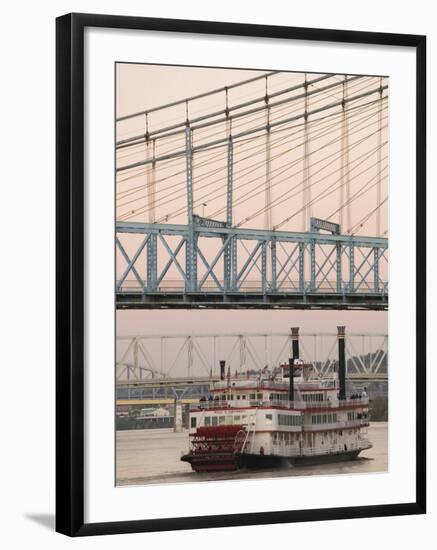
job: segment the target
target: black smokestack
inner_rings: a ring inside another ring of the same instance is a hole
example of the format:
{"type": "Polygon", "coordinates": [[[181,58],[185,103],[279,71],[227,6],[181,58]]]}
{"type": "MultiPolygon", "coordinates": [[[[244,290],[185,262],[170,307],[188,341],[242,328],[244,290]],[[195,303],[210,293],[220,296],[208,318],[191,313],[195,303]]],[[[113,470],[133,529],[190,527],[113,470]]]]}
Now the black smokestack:
{"type": "Polygon", "coordinates": [[[292,337],[292,349],[293,359],[298,359],[299,357],[299,328],[297,327],[293,327],[292,329],[291,327],[292,337]]]}
{"type": "Polygon", "coordinates": [[[290,403],[292,403],[294,399],[294,383],[293,368],[294,360],[293,358],[289,358],[289,399],[290,403]]]}
{"type": "Polygon", "coordinates": [[[338,370],[339,386],[339,399],[343,401],[346,397],[346,373],[345,350],[345,326],[338,326],[338,360],[339,366],[338,370]]]}
{"type": "Polygon", "coordinates": [[[220,360],[220,380],[225,380],[225,369],[226,361],[224,360],[220,360]]]}
{"type": "Polygon", "coordinates": [[[299,358],[299,329],[300,328],[296,327],[291,328],[292,338],[292,355],[293,355],[292,359],[289,359],[289,401],[293,403],[294,397],[294,371],[293,367],[294,365],[294,361],[299,358]]]}

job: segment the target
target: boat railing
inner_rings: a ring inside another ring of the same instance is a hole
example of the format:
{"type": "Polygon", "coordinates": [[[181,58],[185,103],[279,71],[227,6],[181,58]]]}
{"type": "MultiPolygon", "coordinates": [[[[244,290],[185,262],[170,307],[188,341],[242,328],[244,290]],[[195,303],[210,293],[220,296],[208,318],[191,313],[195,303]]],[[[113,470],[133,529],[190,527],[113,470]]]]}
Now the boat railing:
{"type": "Polygon", "coordinates": [[[343,407],[349,407],[352,405],[360,406],[360,405],[364,406],[369,404],[369,400],[368,396],[366,396],[359,398],[355,398],[347,397],[346,399],[338,401],[338,405],[340,408],[343,407]]]}
{"type": "Polygon", "coordinates": [[[308,401],[304,400],[300,399],[302,400],[296,400],[294,403],[294,408],[301,409],[324,409],[329,408],[335,406],[330,400],[314,401],[308,401]]]}
{"type": "Polygon", "coordinates": [[[369,419],[367,418],[365,419],[357,419],[337,422],[336,425],[340,428],[351,428],[356,427],[365,426],[369,424],[369,419]]]}
{"type": "Polygon", "coordinates": [[[240,400],[236,401],[218,400],[213,400],[211,401],[200,401],[197,403],[190,404],[190,411],[214,409],[218,408],[223,409],[237,409],[243,407],[257,408],[260,407],[277,407],[290,408],[290,402],[283,400],[240,400]]]}
{"type": "Polygon", "coordinates": [[[318,410],[334,408],[350,408],[351,405],[358,406],[367,406],[369,403],[369,397],[364,397],[360,399],[353,399],[349,398],[342,400],[305,401],[301,399],[297,399],[292,402],[288,400],[247,400],[243,400],[231,401],[218,399],[201,401],[197,403],[190,404],[190,410],[205,410],[218,408],[225,409],[248,407],[254,408],[259,407],[265,408],[270,407],[290,408],[300,410],[318,410]]]}
{"type": "Polygon", "coordinates": [[[264,407],[262,408],[271,407],[278,407],[289,408],[291,403],[287,400],[278,400],[270,399],[268,400],[251,400],[250,403],[250,407],[264,407]]]}
{"type": "Polygon", "coordinates": [[[200,401],[197,403],[191,403],[190,406],[190,410],[195,411],[195,410],[214,409],[219,407],[220,408],[231,408],[231,406],[228,401],[222,400],[208,400],[206,401],[200,401]]]}

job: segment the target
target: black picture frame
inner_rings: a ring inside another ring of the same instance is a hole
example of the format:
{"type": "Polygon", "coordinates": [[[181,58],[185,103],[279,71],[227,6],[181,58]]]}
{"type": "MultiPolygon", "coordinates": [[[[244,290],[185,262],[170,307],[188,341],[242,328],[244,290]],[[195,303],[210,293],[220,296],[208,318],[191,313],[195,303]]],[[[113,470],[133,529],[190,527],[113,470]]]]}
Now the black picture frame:
{"type": "Polygon", "coordinates": [[[56,153],[57,207],[56,268],[57,282],[56,305],[56,531],[71,536],[78,536],[251,525],[418,514],[426,512],[426,406],[425,401],[426,327],[425,284],[426,262],[426,188],[426,36],[229,23],[88,14],[69,14],[56,19],[56,126],[57,140],[56,153]],[[206,516],[99,523],[84,523],[84,314],[84,125],[84,31],[85,27],[96,27],[271,38],[293,39],[331,42],[371,44],[414,48],[416,53],[416,198],[416,274],[421,283],[416,289],[416,435],[416,498],[414,502],[382,505],[206,516]]]}

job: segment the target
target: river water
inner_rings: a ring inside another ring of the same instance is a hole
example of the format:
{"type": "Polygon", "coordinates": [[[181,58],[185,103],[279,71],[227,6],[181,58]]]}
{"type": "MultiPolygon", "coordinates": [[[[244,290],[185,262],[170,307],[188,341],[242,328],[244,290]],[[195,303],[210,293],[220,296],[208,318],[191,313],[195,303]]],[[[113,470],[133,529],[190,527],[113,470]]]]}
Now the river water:
{"type": "Polygon", "coordinates": [[[329,475],[353,473],[385,472],[388,468],[388,422],[374,422],[368,429],[368,438],[373,445],[372,449],[362,452],[356,460],[313,466],[313,465],[270,470],[203,473],[196,473],[192,471],[190,465],[180,461],[180,456],[188,450],[188,432],[174,433],[171,429],[141,430],[128,430],[118,431],[116,435],[116,461],[117,485],[123,486],[130,485],[144,485],[160,483],[179,483],[217,480],[263,478],[287,476],[329,475]]]}

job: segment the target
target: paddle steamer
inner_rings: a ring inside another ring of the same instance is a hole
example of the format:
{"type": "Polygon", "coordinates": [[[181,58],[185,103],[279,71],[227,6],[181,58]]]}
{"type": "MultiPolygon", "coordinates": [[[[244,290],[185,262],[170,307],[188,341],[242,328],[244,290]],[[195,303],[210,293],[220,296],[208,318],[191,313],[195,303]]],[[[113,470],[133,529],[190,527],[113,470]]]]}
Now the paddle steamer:
{"type": "Polygon", "coordinates": [[[368,406],[370,402],[365,391],[346,395],[345,327],[341,325],[338,329],[338,360],[335,371],[328,377],[320,377],[313,365],[305,363],[299,356],[299,328],[291,328],[292,356],[287,363],[273,369],[266,367],[255,376],[240,373],[232,378],[228,367],[227,375],[225,361],[220,361],[220,381],[211,384],[210,397],[191,407],[189,421],[189,451],[180,458],[198,472],[233,470],[244,468],[269,468],[350,460],[356,458],[360,452],[372,446],[366,437],[369,420],[368,406]]]}

